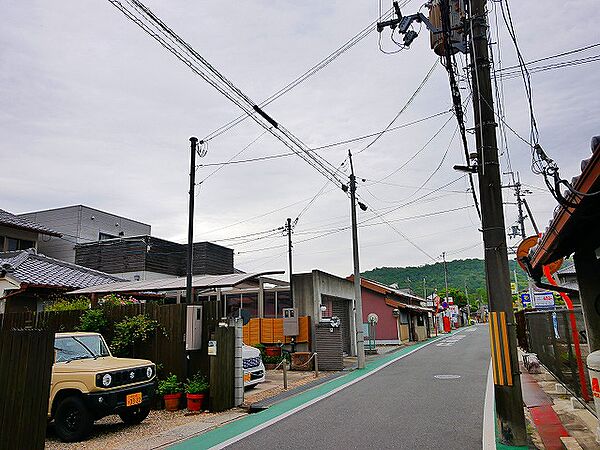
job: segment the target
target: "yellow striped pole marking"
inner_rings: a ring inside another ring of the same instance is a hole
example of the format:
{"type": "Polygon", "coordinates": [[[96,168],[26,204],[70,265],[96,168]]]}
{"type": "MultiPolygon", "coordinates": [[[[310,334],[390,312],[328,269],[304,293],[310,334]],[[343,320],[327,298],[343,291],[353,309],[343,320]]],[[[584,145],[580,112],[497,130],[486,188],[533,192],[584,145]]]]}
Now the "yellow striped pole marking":
{"type": "Polygon", "coordinates": [[[492,368],[493,378],[494,384],[498,384],[497,375],[497,362],[495,357],[494,346],[493,328],[494,324],[494,312],[489,312],[489,330],[490,344],[492,359],[492,368]]]}
{"type": "Polygon", "coordinates": [[[500,322],[501,326],[505,366],[507,382],[508,386],[512,386],[513,384],[510,357],[508,341],[508,336],[506,320],[506,312],[500,312],[500,322]]]}
{"type": "Polygon", "coordinates": [[[494,325],[493,329],[494,341],[495,353],[497,361],[498,377],[499,385],[504,385],[504,377],[502,365],[501,351],[500,342],[498,321],[498,313],[494,311],[493,316],[494,325]]]}

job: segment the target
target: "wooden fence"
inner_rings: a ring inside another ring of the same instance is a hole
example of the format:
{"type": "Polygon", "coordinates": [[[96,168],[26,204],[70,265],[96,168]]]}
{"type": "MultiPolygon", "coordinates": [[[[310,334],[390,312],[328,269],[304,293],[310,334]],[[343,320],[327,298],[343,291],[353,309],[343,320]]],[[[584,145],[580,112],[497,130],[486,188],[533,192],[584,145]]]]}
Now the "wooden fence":
{"type": "MultiPolygon", "coordinates": [[[[160,331],[156,332],[147,342],[133,349],[132,356],[150,360],[157,364],[164,374],[172,373],[177,375],[180,379],[184,379],[188,376],[185,346],[186,316],[186,304],[170,305],[159,305],[152,303],[107,307],[103,308],[109,324],[108,329],[102,333],[109,344],[114,336],[114,324],[128,317],[144,314],[157,321],[160,325],[160,331]]],[[[11,313],[4,314],[0,321],[2,330],[9,330],[17,328],[35,328],[47,330],[53,332],[66,332],[75,331],[80,322],[83,311],[60,311],[58,312],[33,312],[11,313]]]]}
{"type": "Polygon", "coordinates": [[[51,372],[54,356],[53,347],[55,334],[49,331],[31,330],[0,331],[0,449],[43,449],[47,423],[47,414],[50,388],[51,372]]]}
{"type": "MultiPolygon", "coordinates": [[[[267,344],[289,343],[292,339],[283,335],[283,318],[253,318],[243,328],[243,340],[246,345],[267,344]]],[[[296,343],[305,343],[310,341],[310,317],[306,316],[298,317],[299,333],[295,340],[296,343]]]]}

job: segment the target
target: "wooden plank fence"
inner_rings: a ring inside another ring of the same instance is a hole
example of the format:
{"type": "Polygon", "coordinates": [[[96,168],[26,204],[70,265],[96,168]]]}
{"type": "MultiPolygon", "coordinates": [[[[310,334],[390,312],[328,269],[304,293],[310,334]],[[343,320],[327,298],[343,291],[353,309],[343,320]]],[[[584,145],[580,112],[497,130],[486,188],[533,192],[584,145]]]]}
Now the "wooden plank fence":
{"type": "MultiPolygon", "coordinates": [[[[283,318],[252,318],[243,328],[243,340],[246,345],[267,344],[289,343],[292,339],[283,335],[283,318]]],[[[296,343],[308,343],[310,340],[310,316],[302,316],[298,318],[299,333],[296,337],[296,343]]]]}
{"type": "Polygon", "coordinates": [[[54,333],[50,331],[29,330],[0,331],[0,449],[43,449],[46,431],[48,405],[50,389],[51,372],[54,356],[53,348],[54,340],[54,333]]]}
{"type": "MultiPolygon", "coordinates": [[[[128,317],[144,314],[159,322],[162,330],[154,334],[149,341],[133,350],[133,356],[138,358],[149,359],[156,363],[164,374],[173,373],[183,380],[188,375],[185,350],[186,304],[170,305],[160,305],[152,303],[106,307],[104,311],[109,323],[108,329],[102,334],[109,344],[114,336],[114,324],[128,317]]],[[[2,320],[2,330],[8,330],[20,328],[36,328],[56,332],[64,332],[75,331],[80,322],[83,311],[60,311],[56,312],[31,312],[9,313],[4,314],[2,320]]]]}

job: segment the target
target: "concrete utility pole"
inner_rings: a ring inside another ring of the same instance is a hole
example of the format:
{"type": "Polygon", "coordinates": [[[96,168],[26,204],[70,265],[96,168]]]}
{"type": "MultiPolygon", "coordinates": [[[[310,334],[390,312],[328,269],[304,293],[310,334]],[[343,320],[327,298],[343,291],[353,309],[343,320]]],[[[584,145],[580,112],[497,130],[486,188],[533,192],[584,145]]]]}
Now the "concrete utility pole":
{"type": "Polygon", "coordinates": [[[445,291],[445,298],[446,304],[448,301],[448,280],[447,265],[445,255],[447,253],[443,252],[442,254],[444,267],[445,291]]]}
{"type": "Polygon", "coordinates": [[[296,306],[295,299],[293,294],[292,281],[292,229],[291,218],[287,218],[285,229],[287,230],[288,238],[288,252],[289,274],[290,296],[292,303],[292,307],[295,308],[296,306]]]}
{"type": "Polygon", "coordinates": [[[194,211],[195,187],[195,171],[196,173],[195,160],[198,143],[198,138],[194,137],[189,137],[191,150],[190,175],[189,200],[188,225],[187,265],[186,276],[186,303],[192,303],[192,284],[193,262],[193,233],[194,211]]]}
{"type": "Polygon", "coordinates": [[[351,208],[352,230],[353,253],[354,271],[354,288],[355,292],[354,313],[356,332],[356,340],[358,368],[361,369],[365,367],[364,337],[363,332],[361,284],[359,261],[358,232],[357,227],[356,200],[356,178],[354,172],[352,157],[351,152],[348,151],[351,171],[350,178],[350,192],[351,208]]]}
{"type": "Polygon", "coordinates": [[[523,407],[516,342],[516,332],[512,301],[503,209],[502,191],[496,134],[496,127],[490,69],[487,34],[486,0],[471,0],[470,20],[471,24],[471,61],[475,130],[478,160],[479,188],[481,204],[483,240],[485,251],[485,265],[490,317],[490,331],[492,335],[492,353],[494,376],[496,414],[498,422],[501,442],[508,445],[518,446],[527,444],[527,435],[523,407]]]}

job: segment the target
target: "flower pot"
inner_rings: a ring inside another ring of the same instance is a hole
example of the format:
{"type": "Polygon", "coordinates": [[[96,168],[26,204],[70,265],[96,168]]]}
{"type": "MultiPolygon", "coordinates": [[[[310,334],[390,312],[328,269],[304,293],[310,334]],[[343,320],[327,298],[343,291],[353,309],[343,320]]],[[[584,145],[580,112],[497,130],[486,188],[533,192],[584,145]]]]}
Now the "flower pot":
{"type": "Polygon", "coordinates": [[[177,393],[175,394],[165,394],[163,397],[165,405],[165,409],[168,411],[176,411],[179,409],[179,405],[181,396],[181,393],[177,393]]]}
{"type": "Polygon", "coordinates": [[[281,347],[266,347],[264,351],[266,356],[272,357],[276,357],[281,356],[281,347]]]}
{"type": "Polygon", "coordinates": [[[188,393],[186,394],[187,402],[187,409],[190,411],[198,411],[202,410],[202,407],[204,399],[206,394],[205,393],[193,394],[188,393]]]}

